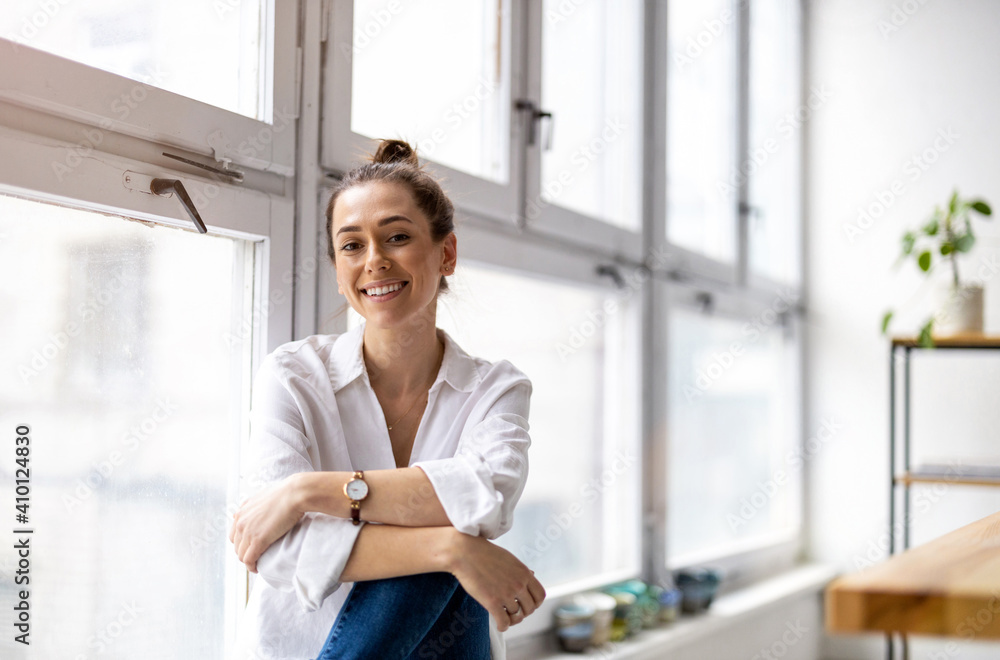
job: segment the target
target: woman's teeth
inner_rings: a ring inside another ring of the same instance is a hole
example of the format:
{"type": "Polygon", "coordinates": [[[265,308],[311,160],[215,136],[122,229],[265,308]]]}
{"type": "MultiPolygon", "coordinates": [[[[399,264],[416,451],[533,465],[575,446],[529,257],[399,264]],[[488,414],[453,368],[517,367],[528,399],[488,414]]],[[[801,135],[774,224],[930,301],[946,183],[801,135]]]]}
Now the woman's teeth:
{"type": "Polygon", "coordinates": [[[388,286],[365,289],[366,296],[378,296],[399,290],[404,286],[404,283],[396,283],[388,286]]]}

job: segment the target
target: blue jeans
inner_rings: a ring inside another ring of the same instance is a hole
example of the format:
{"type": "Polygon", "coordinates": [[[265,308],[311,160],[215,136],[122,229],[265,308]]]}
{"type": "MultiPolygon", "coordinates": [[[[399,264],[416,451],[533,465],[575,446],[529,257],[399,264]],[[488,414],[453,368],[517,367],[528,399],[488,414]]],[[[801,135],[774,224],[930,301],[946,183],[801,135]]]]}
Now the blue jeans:
{"type": "Polygon", "coordinates": [[[468,595],[453,576],[447,573],[428,573],[417,575],[361,582],[356,582],[336,620],[317,660],[446,660],[490,660],[488,612],[468,595]]]}

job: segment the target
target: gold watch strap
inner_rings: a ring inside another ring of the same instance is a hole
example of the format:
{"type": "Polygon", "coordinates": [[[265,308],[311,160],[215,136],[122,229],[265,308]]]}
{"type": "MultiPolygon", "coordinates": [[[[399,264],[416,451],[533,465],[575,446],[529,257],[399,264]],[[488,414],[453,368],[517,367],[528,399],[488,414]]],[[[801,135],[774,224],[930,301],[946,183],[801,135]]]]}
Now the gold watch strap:
{"type": "MultiPolygon", "coordinates": [[[[354,525],[359,525],[361,521],[360,518],[360,509],[361,501],[352,499],[351,502],[351,517],[354,525]]],[[[364,480],[364,475],[363,471],[355,471],[352,479],[364,480]]]]}

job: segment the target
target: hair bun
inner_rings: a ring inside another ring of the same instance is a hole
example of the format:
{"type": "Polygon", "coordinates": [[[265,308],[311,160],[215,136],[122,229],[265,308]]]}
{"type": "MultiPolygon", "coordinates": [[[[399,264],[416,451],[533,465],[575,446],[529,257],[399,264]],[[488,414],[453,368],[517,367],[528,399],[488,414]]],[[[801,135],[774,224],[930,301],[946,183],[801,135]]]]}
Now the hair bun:
{"type": "Polygon", "coordinates": [[[419,168],[418,158],[414,149],[405,141],[393,139],[384,139],[380,143],[375,153],[372,157],[372,163],[405,163],[419,168]]]}

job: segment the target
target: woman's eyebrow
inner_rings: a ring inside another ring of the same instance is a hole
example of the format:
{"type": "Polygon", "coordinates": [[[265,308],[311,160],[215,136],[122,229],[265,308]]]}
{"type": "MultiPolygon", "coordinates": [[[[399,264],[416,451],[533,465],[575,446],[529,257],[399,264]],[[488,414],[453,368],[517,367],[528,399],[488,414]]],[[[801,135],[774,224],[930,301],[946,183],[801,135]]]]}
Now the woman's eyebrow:
{"type": "MultiPolygon", "coordinates": [[[[396,221],[404,221],[412,223],[412,220],[405,216],[401,215],[392,215],[394,216],[389,216],[378,221],[377,226],[381,227],[396,221]]],[[[348,225],[340,228],[337,232],[338,235],[346,231],[361,231],[362,227],[355,225],[348,225]]]]}

